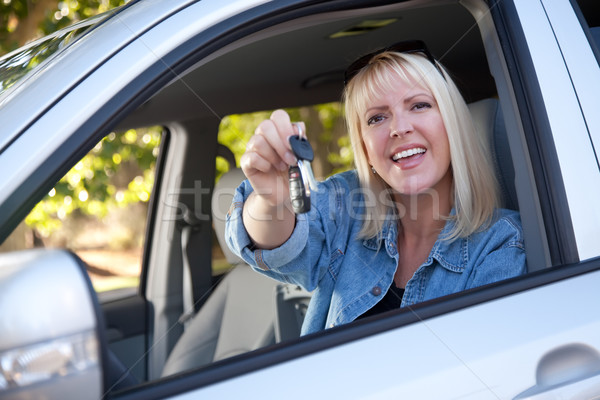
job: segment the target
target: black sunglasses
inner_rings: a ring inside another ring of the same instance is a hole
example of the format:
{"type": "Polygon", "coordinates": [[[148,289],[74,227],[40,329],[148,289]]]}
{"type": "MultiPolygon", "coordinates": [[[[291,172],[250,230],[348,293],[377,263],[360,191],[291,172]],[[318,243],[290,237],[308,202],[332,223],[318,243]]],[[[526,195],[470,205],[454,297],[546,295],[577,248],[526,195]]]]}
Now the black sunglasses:
{"type": "Polygon", "coordinates": [[[344,85],[346,86],[353,77],[357,75],[359,71],[369,64],[370,60],[375,56],[385,52],[414,53],[422,53],[436,68],[441,73],[442,73],[433,56],[429,51],[423,41],[419,40],[413,40],[409,41],[403,41],[362,56],[352,63],[346,70],[344,74],[344,85]]]}

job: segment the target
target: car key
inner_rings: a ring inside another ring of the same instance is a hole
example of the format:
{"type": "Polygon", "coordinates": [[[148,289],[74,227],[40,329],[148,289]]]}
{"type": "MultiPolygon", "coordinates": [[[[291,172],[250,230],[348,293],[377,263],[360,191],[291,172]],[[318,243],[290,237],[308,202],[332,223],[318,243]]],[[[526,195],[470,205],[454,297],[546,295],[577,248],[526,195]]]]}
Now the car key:
{"type": "Polygon", "coordinates": [[[292,208],[295,214],[307,213],[310,209],[310,194],[305,190],[305,186],[301,176],[299,166],[290,166],[288,171],[289,179],[289,189],[292,208]]]}
{"type": "Polygon", "coordinates": [[[292,207],[296,214],[307,213],[310,209],[310,194],[311,190],[317,191],[317,184],[310,163],[314,158],[314,153],[312,148],[304,133],[300,124],[294,123],[299,132],[299,135],[290,137],[289,140],[292,151],[296,157],[298,162],[298,166],[291,166],[288,170],[290,195],[292,207]]]}

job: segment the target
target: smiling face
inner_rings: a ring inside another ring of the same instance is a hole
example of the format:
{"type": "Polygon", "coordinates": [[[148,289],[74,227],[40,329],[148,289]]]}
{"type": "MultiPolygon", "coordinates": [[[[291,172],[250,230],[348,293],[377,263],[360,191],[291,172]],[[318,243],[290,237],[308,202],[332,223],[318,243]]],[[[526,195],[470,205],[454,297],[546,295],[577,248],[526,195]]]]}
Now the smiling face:
{"type": "Polygon", "coordinates": [[[388,79],[389,85],[367,101],[364,113],[360,117],[360,128],[364,145],[369,163],[373,166],[379,176],[393,189],[400,194],[413,195],[426,192],[430,189],[436,190],[442,187],[447,188],[452,179],[450,168],[450,153],[447,133],[436,101],[431,92],[411,79],[407,80],[395,76],[388,79]]]}

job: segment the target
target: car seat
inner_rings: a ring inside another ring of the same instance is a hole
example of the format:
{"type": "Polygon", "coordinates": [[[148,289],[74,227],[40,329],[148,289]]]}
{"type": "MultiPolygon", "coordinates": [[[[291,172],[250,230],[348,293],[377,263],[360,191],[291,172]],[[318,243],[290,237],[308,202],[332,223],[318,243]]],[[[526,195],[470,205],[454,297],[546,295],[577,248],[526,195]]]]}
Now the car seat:
{"type": "Polygon", "coordinates": [[[495,172],[499,185],[502,206],[512,210],[518,210],[518,204],[515,187],[515,174],[503,117],[502,112],[497,99],[489,98],[474,102],[468,105],[475,127],[478,133],[484,136],[484,140],[488,145],[490,149],[495,172]]]}
{"type": "Polygon", "coordinates": [[[209,363],[275,343],[275,315],[274,298],[278,282],[253,271],[227,247],[224,236],[226,214],[231,204],[234,191],[245,178],[241,169],[234,168],[222,176],[213,191],[212,202],[213,223],[220,246],[232,268],[213,291],[207,301],[187,325],[184,332],[172,350],[163,368],[162,377],[208,364],[209,363]]]}

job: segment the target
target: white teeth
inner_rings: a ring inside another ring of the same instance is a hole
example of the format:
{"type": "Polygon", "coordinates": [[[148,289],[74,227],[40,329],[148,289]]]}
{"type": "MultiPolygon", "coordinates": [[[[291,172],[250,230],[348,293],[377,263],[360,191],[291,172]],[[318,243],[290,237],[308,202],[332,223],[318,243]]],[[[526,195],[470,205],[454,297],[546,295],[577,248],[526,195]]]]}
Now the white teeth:
{"type": "Polygon", "coordinates": [[[412,156],[416,154],[420,154],[425,152],[426,150],[423,148],[413,148],[408,150],[407,150],[397,153],[392,157],[393,161],[398,161],[398,160],[412,156]]]}

